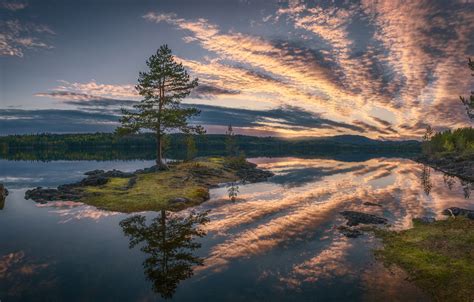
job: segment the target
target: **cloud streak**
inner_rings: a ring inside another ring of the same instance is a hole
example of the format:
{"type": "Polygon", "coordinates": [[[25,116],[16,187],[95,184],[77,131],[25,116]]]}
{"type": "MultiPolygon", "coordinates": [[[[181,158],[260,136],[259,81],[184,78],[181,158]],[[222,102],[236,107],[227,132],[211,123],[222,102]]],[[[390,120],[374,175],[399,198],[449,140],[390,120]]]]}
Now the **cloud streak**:
{"type": "MultiPolygon", "coordinates": [[[[302,1],[281,1],[279,9],[271,16],[265,16],[266,20],[274,20],[274,27],[286,22],[302,35],[300,40],[292,38],[282,41],[241,33],[234,30],[226,31],[206,19],[183,19],[174,14],[150,12],[142,16],[146,21],[157,23],[167,23],[186,34],[184,42],[196,44],[212,54],[200,60],[181,59],[205,84],[212,83],[226,90],[239,91],[238,95],[226,95],[217,97],[219,101],[233,103],[238,100],[251,99],[255,104],[276,107],[297,102],[303,108],[335,121],[353,125],[354,131],[373,137],[395,138],[417,138],[424,130],[419,121],[435,122],[439,128],[467,125],[467,120],[457,98],[462,91],[469,91],[468,72],[464,65],[474,33],[471,25],[474,20],[471,2],[419,1],[407,3],[403,1],[379,1],[365,0],[358,3],[350,3],[337,5],[321,3],[311,5],[302,1]],[[466,76],[459,75],[464,69],[466,76]]],[[[334,132],[313,132],[327,136],[334,132]]]]}

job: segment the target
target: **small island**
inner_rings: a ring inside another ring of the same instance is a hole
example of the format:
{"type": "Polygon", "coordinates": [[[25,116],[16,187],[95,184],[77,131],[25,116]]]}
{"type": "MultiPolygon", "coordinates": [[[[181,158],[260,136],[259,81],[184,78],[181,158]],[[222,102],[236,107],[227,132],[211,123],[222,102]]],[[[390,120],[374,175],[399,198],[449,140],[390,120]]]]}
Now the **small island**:
{"type": "Polygon", "coordinates": [[[146,211],[155,211],[168,210],[177,211],[188,207],[197,205],[209,199],[209,189],[226,183],[245,182],[251,183],[263,181],[272,176],[272,172],[259,169],[253,164],[240,157],[231,158],[221,157],[205,157],[187,161],[171,163],[168,170],[161,170],[153,167],[136,171],[132,173],[128,173],[116,170],[109,171],[95,170],[86,173],[87,177],[76,183],[62,185],[55,189],[39,187],[25,192],[25,198],[41,203],[52,201],[78,201],[102,209],[126,213],[146,211]]]}

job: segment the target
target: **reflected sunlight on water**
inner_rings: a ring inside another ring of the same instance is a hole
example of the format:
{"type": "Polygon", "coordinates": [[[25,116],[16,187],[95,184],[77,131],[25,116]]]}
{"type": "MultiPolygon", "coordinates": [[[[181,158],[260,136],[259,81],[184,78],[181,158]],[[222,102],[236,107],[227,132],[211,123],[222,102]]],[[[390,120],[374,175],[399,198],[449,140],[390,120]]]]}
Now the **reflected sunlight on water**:
{"type": "MultiPolygon", "coordinates": [[[[210,222],[200,227],[207,232],[207,236],[198,240],[202,246],[196,253],[204,260],[203,265],[195,267],[193,276],[179,284],[172,300],[213,300],[230,295],[237,300],[257,300],[262,297],[281,300],[311,300],[315,297],[325,300],[378,300],[383,299],[402,300],[407,297],[413,300],[424,301],[427,297],[406,280],[403,272],[395,272],[384,267],[374,260],[372,250],[378,243],[370,233],[356,239],[343,236],[336,228],[346,222],[339,212],[346,210],[360,211],[386,217],[392,229],[410,228],[413,218],[423,216],[442,218],[441,210],[453,206],[474,209],[470,193],[471,185],[440,173],[408,159],[376,158],[361,162],[347,162],[327,159],[275,158],[250,159],[262,168],[272,170],[276,175],[264,183],[240,185],[236,201],[230,201],[227,187],[211,189],[211,199],[198,207],[173,214],[184,217],[192,211],[209,211],[210,222]],[[380,206],[366,205],[367,201],[380,206]]],[[[41,269],[52,269],[62,264],[69,268],[67,273],[55,277],[50,290],[57,292],[70,283],[56,282],[62,278],[72,279],[92,278],[96,284],[115,281],[118,296],[125,295],[132,300],[156,299],[143,275],[141,265],[144,255],[137,251],[127,249],[127,241],[118,224],[130,215],[100,210],[77,202],[53,202],[42,205],[33,203],[22,198],[26,188],[36,186],[35,182],[15,185],[23,189],[14,189],[0,214],[0,227],[7,231],[0,235],[0,240],[11,240],[0,251],[0,283],[12,284],[27,273],[42,275],[41,269]],[[36,244],[34,232],[41,227],[52,247],[36,244]],[[15,239],[15,228],[31,241],[15,239]],[[17,224],[20,219],[30,219],[31,228],[17,224]],[[61,253],[58,248],[66,245],[69,252],[61,253]],[[90,267],[81,266],[78,261],[91,262],[90,267]],[[34,263],[29,263],[29,255],[35,255],[34,263]],[[70,267],[83,267],[78,271],[70,267]],[[113,263],[122,263],[116,268],[113,263]],[[69,240],[71,233],[75,240],[69,240]]],[[[153,218],[157,213],[141,213],[153,218]]]]}

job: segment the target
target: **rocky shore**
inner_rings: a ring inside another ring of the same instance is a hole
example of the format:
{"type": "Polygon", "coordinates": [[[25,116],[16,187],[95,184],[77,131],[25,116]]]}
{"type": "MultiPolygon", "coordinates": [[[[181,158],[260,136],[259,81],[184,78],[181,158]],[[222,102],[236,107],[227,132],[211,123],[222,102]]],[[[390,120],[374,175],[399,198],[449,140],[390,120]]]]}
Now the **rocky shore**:
{"type": "Polygon", "coordinates": [[[456,176],[464,180],[474,182],[474,158],[466,158],[458,156],[451,155],[447,155],[439,158],[435,157],[431,157],[423,156],[416,159],[419,162],[430,166],[437,170],[438,170],[452,176],[456,176]]]}
{"type": "Polygon", "coordinates": [[[84,188],[90,186],[101,186],[107,184],[111,178],[128,178],[132,179],[137,174],[124,172],[117,170],[106,171],[102,170],[95,170],[84,173],[87,177],[75,183],[60,185],[56,189],[39,187],[25,191],[25,199],[29,200],[30,199],[39,203],[46,203],[49,201],[80,201],[85,195],[84,188]]]}
{"type": "Polygon", "coordinates": [[[25,198],[40,203],[46,203],[50,201],[77,201],[110,210],[128,212],[165,209],[177,210],[200,203],[209,199],[209,189],[218,186],[221,182],[232,181],[240,181],[244,183],[252,183],[264,181],[273,176],[272,172],[259,169],[255,164],[243,160],[229,164],[225,158],[202,158],[189,162],[175,163],[170,165],[170,170],[160,171],[153,167],[138,170],[132,173],[115,170],[110,171],[94,170],[85,173],[86,177],[75,183],[61,185],[56,188],[45,188],[39,187],[26,191],[25,198]]]}

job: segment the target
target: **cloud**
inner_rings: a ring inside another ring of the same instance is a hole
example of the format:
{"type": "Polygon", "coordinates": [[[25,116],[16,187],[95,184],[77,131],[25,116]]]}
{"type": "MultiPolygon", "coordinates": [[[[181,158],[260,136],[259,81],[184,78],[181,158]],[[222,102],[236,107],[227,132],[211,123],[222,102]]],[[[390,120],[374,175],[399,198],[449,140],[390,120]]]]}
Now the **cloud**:
{"type": "Polygon", "coordinates": [[[117,85],[113,84],[102,84],[98,83],[94,80],[86,83],[69,82],[64,80],[60,80],[60,85],[52,90],[69,92],[92,95],[96,98],[100,97],[103,98],[126,99],[130,98],[134,99],[139,97],[139,96],[135,89],[134,85],[130,84],[121,84],[117,85]]]}
{"type": "Polygon", "coordinates": [[[111,113],[91,112],[76,110],[56,110],[52,109],[46,110],[31,110],[9,109],[0,109],[0,135],[21,134],[30,134],[47,132],[52,133],[69,133],[102,132],[112,132],[118,125],[118,116],[111,113]]]}
{"type": "Polygon", "coordinates": [[[99,107],[103,108],[112,107],[130,107],[137,103],[137,101],[131,100],[125,100],[109,98],[105,98],[95,95],[74,92],[64,91],[49,91],[51,92],[37,93],[33,96],[43,97],[47,97],[62,100],[64,104],[73,105],[79,107],[99,107]]]}
{"type": "Polygon", "coordinates": [[[307,111],[297,107],[288,106],[265,110],[254,110],[204,105],[191,105],[201,110],[201,114],[192,121],[208,125],[219,125],[226,126],[230,124],[235,127],[257,127],[271,123],[275,129],[276,128],[291,130],[292,129],[297,131],[303,129],[330,129],[339,128],[357,131],[364,131],[359,127],[322,118],[316,114],[307,111]]]}
{"type": "Polygon", "coordinates": [[[56,33],[46,25],[30,23],[25,23],[15,19],[10,20],[0,21],[0,56],[10,56],[23,57],[25,50],[51,49],[54,47],[44,40],[44,39],[56,33]]]}
{"type": "MultiPolygon", "coordinates": [[[[75,96],[65,102],[80,108],[75,110],[36,110],[0,109],[0,135],[46,132],[63,133],[100,132],[111,132],[117,127],[120,114],[119,107],[130,107],[137,102],[128,100],[99,99],[95,100],[75,96]]],[[[202,113],[197,117],[192,119],[190,123],[201,124],[212,133],[223,133],[230,123],[239,133],[257,135],[281,135],[281,131],[291,131],[301,136],[306,135],[306,131],[326,129],[338,129],[365,132],[363,127],[346,124],[326,119],[297,107],[288,106],[267,110],[254,110],[235,108],[230,108],[198,104],[185,104],[199,109],[202,113]]]]}
{"type": "Polygon", "coordinates": [[[15,11],[24,9],[29,5],[25,2],[16,2],[4,1],[0,1],[0,9],[4,9],[12,11],[15,11]]]}
{"type": "MultiPolygon", "coordinates": [[[[226,31],[206,19],[185,19],[173,14],[150,12],[143,16],[149,22],[165,22],[185,33],[186,43],[195,43],[208,52],[208,56],[200,60],[181,59],[184,65],[192,70],[204,84],[240,92],[239,94],[213,96],[219,103],[276,108],[297,103],[301,107],[320,116],[352,126],[371,138],[417,138],[422,130],[415,121],[435,122],[444,127],[466,126],[469,122],[456,96],[470,90],[470,76],[465,62],[470,53],[474,33],[472,5],[466,2],[420,1],[364,0],[358,3],[348,1],[336,4],[328,2],[279,1],[280,8],[273,14],[265,16],[265,20],[274,20],[271,26],[288,25],[294,28],[285,41],[268,39],[238,32],[234,29],[226,31]]],[[[335,130],[317,132],[321,135],[335,134],[335,130]]],[[[274,125],[267,124],[268,130],[274,125]]]]}
{"type": "Polygon", "coordinates": [[[235,90],[231,90],[210,85],[202,84],[204,85],[200,85],[193,90],[190,96],[190,97],[199,98],[211,98],[215,96],[222,95],[235,95],[240,93],[239,91],[235,90]]]}

